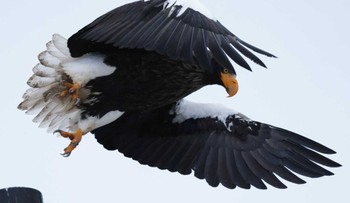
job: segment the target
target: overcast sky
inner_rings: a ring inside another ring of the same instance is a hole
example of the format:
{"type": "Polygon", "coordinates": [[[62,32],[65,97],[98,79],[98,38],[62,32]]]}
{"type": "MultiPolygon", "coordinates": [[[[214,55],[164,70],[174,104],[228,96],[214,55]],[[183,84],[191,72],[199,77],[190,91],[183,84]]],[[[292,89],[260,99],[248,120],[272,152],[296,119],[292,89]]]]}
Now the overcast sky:
{"type": "Polygon", "coordinates": [[[123,0],[107,0],[103,1],[83,0],[33,0],[29,1],[2,1],[0,9],[0,58],[1,78],[0,82],[2,89],[0,104],[0,152],[1,156],[0,179],[0,188],[15,186],[25,186],[39,189],[43,194],[45,203],[110,202],[223,202],[245,202],[262,201],[290,203],[348,201],[348,191],[350,155],[348,150],[350,141],[350,69],[349,65],[350,51],[350,0],[295,0],[291,1],[271,0],[202,0],[221,23],[242,39],[275,54],[279,59],[260,57],[269,66],[267,70],[251,63],[254,73],[236,67],[241,90],[236,97],[227,99],[225,89],[218,87],[205,88],[191,97],[193,101],[220,102],[245,114],[250,118],[294,131],[324,144],[339,153],[329,157],[345,165],[341,168],[331,170],[337,175],[315,179],[305,179],[308,183],[304,185],[296,185],[287,183],[288,189],[281,190],[270,187],[267,191],[238,189],[230,190],[223,187],[211,188],[205,181],[196,179],[193,174],[186,176],[141,165],[117,152],[109,152],[96,142],[91,134],[86,135],[76,151],[68,158],[63,158],[60,154],[69,141],[48,133],[30,121],[33,118],[16,109],[23,93],[27,89],[26,81],[32,74],[31,70],[37,62],[37,55],[45,49],[45,44],[55,32],[68,37],[99,16],[118,6],[131,1],[123,0]]]}

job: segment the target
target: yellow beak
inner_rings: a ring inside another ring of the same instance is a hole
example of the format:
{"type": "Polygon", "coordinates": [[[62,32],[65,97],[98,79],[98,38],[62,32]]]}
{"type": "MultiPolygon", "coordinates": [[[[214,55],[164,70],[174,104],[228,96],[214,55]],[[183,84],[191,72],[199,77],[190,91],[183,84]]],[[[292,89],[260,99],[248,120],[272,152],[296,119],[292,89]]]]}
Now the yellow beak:
{"type": "Polygon", "coordinates": [[[226,73],[221,73],[221,79],[224,85],[229,96],[230,97],[234,96],[238,91],[239,87],[238,85],[238,81],[236,80],[236,76],[234,74],[226,73]]]}

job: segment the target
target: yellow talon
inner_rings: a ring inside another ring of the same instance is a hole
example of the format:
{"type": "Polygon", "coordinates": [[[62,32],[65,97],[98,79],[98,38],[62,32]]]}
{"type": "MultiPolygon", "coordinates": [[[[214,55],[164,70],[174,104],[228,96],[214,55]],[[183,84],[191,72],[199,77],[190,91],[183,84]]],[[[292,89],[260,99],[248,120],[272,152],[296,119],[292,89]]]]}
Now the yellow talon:
{"type": "Polygon", "coordinates": [[[67,138],[68,138],[72,141],[71,142],[64,150],[64,153],[62,155],[65,157],[69,157],[72,152],[78,145],[82,139],[83,133],[83,131],[79,128],[75,133],[71,133],[59,130],[57,130],[53,133],[60,133],[61,136],[67,138]]]}

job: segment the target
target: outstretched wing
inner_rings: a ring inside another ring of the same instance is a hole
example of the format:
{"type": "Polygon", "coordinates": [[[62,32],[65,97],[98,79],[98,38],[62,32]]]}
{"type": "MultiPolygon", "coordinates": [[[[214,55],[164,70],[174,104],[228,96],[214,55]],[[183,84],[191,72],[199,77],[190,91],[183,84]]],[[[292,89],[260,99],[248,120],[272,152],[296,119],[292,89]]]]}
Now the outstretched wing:
{"type": "Polygon", "coordinates": [[[68,46],[73,57],[77,57],[89,52],[100,51],[107,51],[114,48],[144,49],[150,51],[154,51],[172,58],[182,60],[187,63],[191,63],[195,60],[204,68],[211,72],[214,64],[234,70],[228,56],[239,65],[251,71],[251,69],[247,62],[243,59],[242,54],[262,66],[266,67],[263,62],[250,51],[247,48],[264,55],[273,57],[273,55],[255,47],[241,40],[224,27],[220,22],[209,18],[193,8],[183,5],[177,5],[174,0],[153,0],[149,1],[139,1],[122,6],[115,9],[98,18],[75,34],[68,41],[68,46]]]}
{"type": "Polygon", "coordinates": [[[289,131],[266,124],[252,121],[240,114],[229,109],[207,104],[196,104],[183,100],[174,105],[167,106],[150,112],[139,113],[135,112],[127,112],[118,120],[106,126],[97,129],[93,131],[99,143],[109,150],[118,150],[126,156],[138,161],[142,164],[169,170],[173,172],[177,171],[182,174],[190,174],[193,169],[196,178],[205,179],[209,185],[216,187],[220,183],[226,187],[231,188],[239,187],[248,189],[252,186],[261,189],[267,189],[263,181],[277,188],[283,188],[287,187],[276,177],[276,175],[288,181],[299,184],[306,183],[294,174],[298,174],[310,177],[319,177],[333,174],[321,166],[336,167],[341,165],[321,155],[321,153],[333,155],[334,151],[314,141],[289,131]]]}

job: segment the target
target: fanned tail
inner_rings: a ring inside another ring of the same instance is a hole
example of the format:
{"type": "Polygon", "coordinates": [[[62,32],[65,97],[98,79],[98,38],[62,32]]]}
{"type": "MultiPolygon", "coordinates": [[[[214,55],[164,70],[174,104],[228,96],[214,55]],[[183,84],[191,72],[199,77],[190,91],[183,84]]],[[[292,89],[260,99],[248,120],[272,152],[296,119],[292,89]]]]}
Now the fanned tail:
{"type": "Polygon", "coordinates": [[[63,129],[74,130],[76,125],[74,124],[79,119],[80,109],[77,108],[74,102],[68,97],[63,97],[59,94],[66,88],[63,83],[71,81],[70,77],[66,74],[64,72],[62,64],[74,60],[71,56],[67,44],[67,40],[58,34],[54,34],[51,41],[46,44],[47,49],[38,55],[39,63],[33,69],[33,74],[29,79],[27,83],[31,88],[28,89],[23,96],[23,102],[20,103],[18,107],[21,110],[25,110],[27,114],[32,114],[36,115],[32,122],[39,123],[39,127],[46,128],[51,132],[58,128],[63,129]]]}

